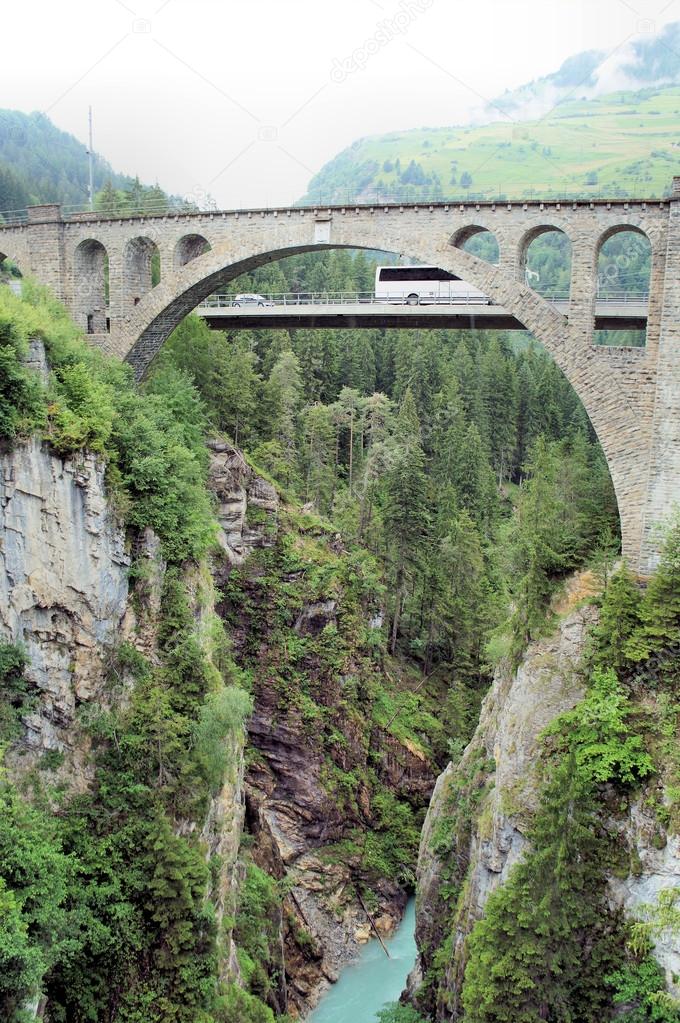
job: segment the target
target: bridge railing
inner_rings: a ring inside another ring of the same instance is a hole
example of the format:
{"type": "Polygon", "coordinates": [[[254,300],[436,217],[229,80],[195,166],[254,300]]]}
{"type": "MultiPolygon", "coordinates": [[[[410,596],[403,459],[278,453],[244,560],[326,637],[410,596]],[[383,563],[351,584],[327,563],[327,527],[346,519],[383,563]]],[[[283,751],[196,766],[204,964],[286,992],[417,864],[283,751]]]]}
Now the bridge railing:
{"type": "MultiPolygon", "coordinates": [[[[192,198],[178,199],[174,198],[146,200],[139,203],[124,200],[106,204],[98,204],[93,210],[88,202],[62,205],[61,212],[64,219],[118,218],[209,213],[216,213],[227,208],[231,210],[343,207],[369,207],[389,205],[467,205],[471,203],[608,202],[620,202],[644,200],[664,200],[673,192],[670,186],[660,194],[632,195],[625,190],[613,188],[608,191],[582,191],[540,190],[529,187],[522,189],[515,185],[508,191],[502,189],[473,192],[469,190],[446,194],[440,189],[433,189],[409,187],[403,189],[369,188],[359,193],[337,190],[326,193],[309,194],[296,201],[272,204],[268,200],[258,207],[250,203],[230,203],[228,207],[218,207],[212,198],[203,201],[192,198]]],[[[0,212],[0,227],[23,223],[29,218],[26,208],[0,212]]]]}
{"type": "Polygon", "coordinates": [[[24,223],[28,220],[28,213],[26,208],[17,210],[3,211],[0,215],[0,227],[5,226],[12,226],[24,223]]]}
{"type": "MultiPolygon", "coordinates": [[[[373,292],[345,291],[339,292],[273,293],[258,295],[256,299],[240,299],[235,295],[223,293],[215,293],[204,300],[197,308],[207,310],[212,309],[274,307],[361,305],[406,305],[409,291],[387,297],[377,297],[373,292]]],[[[448,296],[425,298],[421,301],[423,305],[494,304],[481,296],[477,290],[448,296]]],[[[620,292],[597,296],[597,303],[614,305],[625,304],[639,305],[648,302],[648,294],[644,292],[620,292]]],[[[569,293],[555,292],[541,296],[551,303],[568,303],[569,293]]]]}
{"type": "MultiPolygon", "coordinates": [[[[378,297],[372,292],[346,291],[342,292],[273,293],[260,295],[255,299],[246,299],[233,295],[220,293],[211,295],[201,304],[200,308],[255,308],[264,306],[291,307],[307,306],[374,305],[407,304],[408,295],[413,293],[406,291],[386,297],[378,297]]],[[[447,305],[460,304],[489,304],[489,300],[480,296],[479,291],[471,291],[452,296],[424,298],[422,303],[447,305]]]]}

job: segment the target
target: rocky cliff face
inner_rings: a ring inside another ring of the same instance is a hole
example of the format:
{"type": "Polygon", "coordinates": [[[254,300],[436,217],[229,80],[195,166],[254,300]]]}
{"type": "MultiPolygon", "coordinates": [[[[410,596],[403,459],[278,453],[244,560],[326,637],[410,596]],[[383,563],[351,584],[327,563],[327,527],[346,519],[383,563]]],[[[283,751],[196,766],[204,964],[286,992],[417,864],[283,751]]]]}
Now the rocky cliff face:
{"type": "Polygon", "coordinates": [[[88,784],[87,752],[75,720],[78,705],[104,697],[106,651],[117,640],[127,612],[129,555],[123,529],[111,512],[105,495],[103,466],[93,454],[63,461],[35,438],[0,456],[0,635],[7,641],[23,643],[29,655],[28,677],[37,690],[39,705],[26,719],[25,739],[11,757],[14,763],[32,767],[46,751],[56,750],[66,755],[65,772],[76,787],[88,784]]]}
{"type": "Polygon", "coordinates": [[[413,991],[432,970],[435,954],[448,938],[451,953],[442,975],[426,994],[429,1009],[436,1009],[438,1019],[456,1018],[458,992],[464,968],[464,941],[474,923],[482,915],[489,893],[502,882],[525,848],[527,825],[536,806],[538,783],[536,769],[541,733],[556,716],[573,707],[582,698],[585,688],[577,670],[588,626],[594,619],[594,609],[586,608],[565,617],[554,637],[531,644],[517,673],[500,667],[483,704],[477,731],[458,764],[450,764],[438,780],[424,826],[419,856],[416,936],[421,957],[410,982],[413,991]],[[453,920],[450,913],[452,887],[459,899],[453,920]]]}
{"type": "MultiPolygon", "coordinates": [[[[129,680],[111,680],[112,651],[123,641],[131,643],[153,662],[157,657],[157,631],[165,569],[158,539],[150,529],[130,539],[112,511],[106,493],[103,463],[90,453],[64,461],[36,438],[0,454],[0,642],[22,643],[28,655],[27,676],[37,695],[36,708],[24,718],[24,733],[5,758],[13,776],[18,782],[51,751],[62,754],[62,763],[50,772],[50,782],[61,781],[74,792],[86,790],[93,777],[90,742],[80,714],[127,698],[129,680]],[[129,584],[129,570],[133,560],[139,569],[134,587],[129,584]]],[[[212,896],[220,918],[232,913],[238,882],[237,860],[245,812],[243,736],[226,755],[237,767],[211,802],[205,820],[199,824],[208,851],[221,857],[221,868],[212,896]]],[[[214,591],[208,570],[189,567],[184,575],[199,634],[214,612],[214,591]]],[[[239,976],[233,941],[229,932],[224,937],[221,971],[224,978],[239,976]]],[[[37,368],[41,366],[41,345],[31,351],[37,368]]],[[[236,539],[232,522],[231,541],[243,550],[247,544],[236,539]]],[[[178,823],[179,829],[196,827],[195,822],[178,823]]]]}
{"type": "Polygon", "coordinates": [[[216,500],[216,513],[220,529],[218,539],[230,565],[241,565],[254,550],[272,544],[272,538],[276,533],[279,502],[275,487],[252,471],[240,451],[227,443],[212,440],[209,444],[211,455],[209,486],[216,500]]]}
{"type": "MultiPolygon", "coordinates": [[[[282,540],[281,511],[275,488],[251,470],[239,452],[225,443],[213,442],[209,483],[215,496],[223,558],[217,569],[217,585],[229,587],[231,573],[241,573],[238,605],[227,616],[236,655],[254,654],[255,711],[251,722],[249,767],[245,778],[243,747],[227,751],[236,767],[200,822],[177,822],[178,831],[199,828],[207,849],[223,861],[211,895],[221,919],[232,915],[242,877],[239,855],[245,816],[254,839],[253,859],[290,888],[280,919],[282,976],[277,1004],[295,1015],[304,1015],[372,933],[356,888],[360,884],[378,930],[388,934],[399,921],[407,899],[407,883],[367,875],[363,860],[365,839],[378,824],[377,791],[385,791],[415,807],[425,807],[434,781],[433,762],[415,738],[397,738],[367,719],[373,675],[378,669],[359,642],[359,634],[379,627],[378,606],[350,607],[347,597],[353,575],[338,581],[346,555],[338,537],[320,530],[293,538],[277,583],[279,603],[285,598],[289,657],[295,644],[313,690],[309,700],[301,686],[286,695],[273,679],[274,658],[269,658],[269,626],[276,637],[281,608],[263,583],[264,561],[282,540]],[[321,564],[306,556],[309,545],[315,546],[321,564]],[[318,575],[312,587],[307,576],[318,575]]],[[[63,754],[63,763],[49,775],[75,791],[85,790],[93,778],[91,748],[81,715],[127,697],[133,679],[111,680],[113,653],[122,640],[135,646],[152,662],[157,659],[158,624],[165,569],[157,537],[150,531],[130,538],[107,501],[103,464],[91,454],[63,461],[36,439],[2,453],[0,497],[0,641],[23,643],[29,656],[28,675],[39,701],[25,720],[25,734],[7,758],[13,775],[18,781],[51,750],[63,754]]],[[[183,576],[199,638],[214,612],[216,596],[208,566],[188,567],[183,576]]],[[[240,976],[235,944],[228,932],[223,942],[221,972],[228,980],[240,976]]]]}
{"type": "MultiPolygon", "coordinates": [[[[612,904],[619,906],[630,916],[637,919],[646,919],[649,909],[659,906],[659,897],[664,893],[676,893],[680,888],[680,836],[666,832],[649,805],[641,799],[637,799],[620,822],[621,843],[628,849],[631,866],[630,872],[624,876],[612,876],[608,879],[612,904]]],[[[654,955],[664,971],[668,988],[676,998],[680,998],[680,933],[677,926],[662,929],[653,935],[654,955]]]]}
{"type": "MultiPolygon", "coordinates": [[[[425,822],[419,854],[416,938],[420,956],[409,982],[409,992],[438,1021],[460,1019],[460,993],[465,966],[465,939],[483,913],[490,893],[507,878],[509,871],[527,849],[527,828],[537,807],[540,784],[541,733],[556,717],[575,706],[586,690],[579,668],[589,628],[597,619],[597,609],[587,606],[565,614],[553,636],[530,645],[517,672],[501,667],[483,704],[477,730],[459,762],[450,764],[438,779],[425,822]]],[[[610,902],[634,916],[657,900],[660,891],[680,887],[680,850],[677,836],[663,834],[652,811],[641,798],[623,812],[618,804],[610,825],[621,834],[622,847],[628,849],[631,873],[609,878],[610,902]]],[[[678,935],[666,930],[656,941],[656,957],[666,971],[671,990],[680,965],[678,935]]]]}

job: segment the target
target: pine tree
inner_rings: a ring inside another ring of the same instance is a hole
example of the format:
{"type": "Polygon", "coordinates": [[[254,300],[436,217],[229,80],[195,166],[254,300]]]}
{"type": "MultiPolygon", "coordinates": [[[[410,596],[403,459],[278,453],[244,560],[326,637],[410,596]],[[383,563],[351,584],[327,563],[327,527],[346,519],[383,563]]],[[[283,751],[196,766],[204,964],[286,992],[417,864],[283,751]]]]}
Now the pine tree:
{"type": "Polygon", "coordinates": [[[661,677],[667,685],[680,679],[680,578],[680,517],[677,513],[667,530],[660,563],[650,581],[640,607],[641,626],[636,630],[626,647],[626,652],[631,659],[644,664],[654,652],[667,652],[661,671],[661,677]]]}
{"type": "Polygon", "coordinates": [[[517,445],[517,385],[513,362],[502,351],[498,340],[494,337],[487,345],[480,361],[481,385],[481,396],[488,426],[489,446],[492,463],[498,479],[499,485],[513,473],[513,458],[517,445]]]}
{"type": "Polygon", "coordinates": [[[297,414],[300,408],[302,392],[302,381],[299,361],[293,352],[287,351],[282,353],[273,367],[266,385],[265,392],[270,404],[272,420],[268,425],[268,431],[272,439],[276,440],[284,453],[288,468],[288,477],[283,482],[288,485],[296,473],[297,447],[297,414]]]}
{"type": "Polygon", "coordinates": [[[337,428],[333,413],[335,407],[316,403],[305,410],[303,424],[302,458],[304,466],[306,501],[311,502],[325,515],[330,512],[335,492],[336,478],[336,446],[337,428]]]}
{"type": "Polygon", "coordinates": [[[212,366],[211,381],[212,400],[218,416],[218,428],[226,431],[237,445],[246,443],[253,432],[253,422],[259,400],[261,379],[256,371],[258,359],[252,348],[252,343],[246,332],[240,334],[237,343],[222,345],[212,366]]]}
{"type": "Polygon", "coordinates": [[[423,557],[429,529],[429,514],[427,506],[427,478],[425,470],[425,458],[420,439],[420,427],[412,394],[407,390],[396,422],[391,464],[386,479],[384,516],[386,545],[391,564],[394,592],[390,644],[391,652],[395,652],[403,601],[407,568],[423,557]]]}

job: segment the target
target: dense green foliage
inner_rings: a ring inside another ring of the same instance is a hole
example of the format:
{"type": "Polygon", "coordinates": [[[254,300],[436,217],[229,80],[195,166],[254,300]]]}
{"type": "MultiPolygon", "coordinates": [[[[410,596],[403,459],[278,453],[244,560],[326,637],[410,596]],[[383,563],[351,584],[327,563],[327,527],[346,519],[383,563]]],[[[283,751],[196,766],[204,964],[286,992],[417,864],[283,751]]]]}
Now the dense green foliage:
{"type": "Polygon", "coordinates": [[[21,717],[31,710],[35,701],[35,694],[31,689],[24,672],[28,659],[25,650],[16,644],[8,644],[0,642],[0,745],[17,737],[21,732],[21,717]]]}
{"type": "MultiPolygon", "coordinates": [[[[118,1019],[129,1023],[209,1020],[210,1007],[215,1007],[215,1020],[228,1019],[229,991],[216,1003],[217,926],[210,898],[212,882],[206,851],[196,833],[177,834],[177,822],[204,818],[209,793],[218,789],[226,772],[235,768],[228,757],[251,709],[250,699],[239,685],[239,673],[224,659],[219,634],[198,636],[180,572],[171,571],[167,577],[161,611],[162,661],[154,667],[131,648],[121,647],[111,684],[135,680],[130,702],[92,716],[88,727],[96,749],[94,786],[87,794],[62,800],[57,816],[28,806],[5,781],[1,785],[0,845],[3,885],[0,895],[7,907],[0,931],[0,953],[3,963],[0,997],[4,1019],[19,1020],[21,1004],[42,986],[48,998],[49,1021],[118,1019]]],[[[270,1018],[253,1002],[254,1020],[270,1018]]]]}
{"type": "MultiPolygon", "coordinates": [[[[247,448],[255,462],[341,527],[347,540],[367,546],[386,566],[391,644],[422,660],[426,672],[444,661],[464,682],[483,683],[488,657],[487,642],[506,619],[511,602],[519,608],[513,628],[519,647],[542,627],[554,584],[588,557],[604,537],[617,532],[616,506],[605,463],[579,400],[549,358],[533,343],[513,345],[503,334],[405,331],[242,332],[228,338],[190,317],[172,335],[158,361],[191,375],[206,404],[211,422],[247,448]]],[[[231,290],[315,290],[323,280],[331,290],[363,289],[374,275],[367,257],[340,252],[289,258],[230,284],[231,290]]],[[[493,644],[500,649],[507,641],[498,635],[493,644]]]]}
{"type": "Polygon", "coordinates": [[[281,894],[275,881],[251,861],[247,866],[246,876],[239,893],[239,902],[236,908],[236,925],[234,935],[238,948],[238,957],[241,974],[246,990],[266,1003],[277,1002],[279,989],[284,981],[284,966],[281,947],[282,904],[281,894]]]}
{"type": "Polygon", "coordinates": [[[392,1003],[380,1011],[377,1016],[378,1023],[425,1023],[422,1017],[410,1006],[397,1003],[392,1003]]]}

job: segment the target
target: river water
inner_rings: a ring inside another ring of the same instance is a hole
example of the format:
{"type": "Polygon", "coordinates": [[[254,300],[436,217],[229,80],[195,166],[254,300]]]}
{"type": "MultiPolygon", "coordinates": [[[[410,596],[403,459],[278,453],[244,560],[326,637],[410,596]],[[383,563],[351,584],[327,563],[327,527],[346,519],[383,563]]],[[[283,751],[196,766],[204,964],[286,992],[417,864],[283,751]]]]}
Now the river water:
{"type": "Polygon", "coordinates": [[[389,1002],[397,1001],[416,959],[415,928],[415,900],[411,898],[398,930],[385,942],[391,955],[388,959],[377,940],[372,940],[364,946],[357,961],[344,969],[339,979],[323,997],[306,1023],[374,1023],[377,1011],[389,1002]]]}

